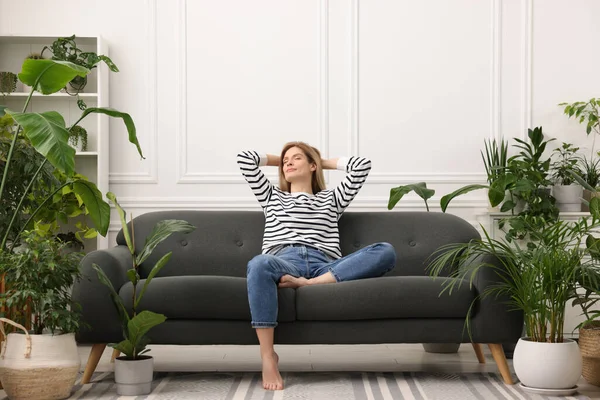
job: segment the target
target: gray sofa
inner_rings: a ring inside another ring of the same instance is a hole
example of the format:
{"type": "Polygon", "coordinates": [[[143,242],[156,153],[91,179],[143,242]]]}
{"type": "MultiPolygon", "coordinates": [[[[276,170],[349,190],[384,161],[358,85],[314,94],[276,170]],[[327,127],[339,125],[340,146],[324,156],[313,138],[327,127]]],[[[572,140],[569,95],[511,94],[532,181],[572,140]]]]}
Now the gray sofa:
{"type": "MultiPolygon", "coordinates": [[[[496,274],[488,268],[481,269],[471,288],[467,282],[451,295],[439,295],[445,278],[431,279],[425,271],[426,261],[437,248],[448,243],[466,242],[480,236],[475,228],[461,218],[448,214],[429,212],[345,212],[339,222],[342,254],[346,255],[374,242],[387,241],[396,248],[397,266],[384,277],[356,281],[279,290],[279,310],[275,341],[279,344],[365,344],[388,343],[471,343],[463,325],[472,301],[483,288],[497,280],[496,274]]],[[[153,344],[197,345],[226,344],[257,344],[257,338],[251,326],[245,279],[247,262],[261,251],[264,216],[262,212],[232,211],[184,211],[149,212],[134,219],[136,244],[138,250],[157,221],[165,219],[184,219],[198,228],[189,235],[176,234],[160,244],[140,270],[143,278],[159,258],[169,251],[173,252],[171,260],[151,283],[140,307],[165,314],[168,321],[149,332],[153,344]]],[[[82,305],[83,322],[90,326],[77,334],[77,343],[93,345],[83,381],[89,380],[107,343],[122,340],[118,315],[105,287],[98,280],[91,263],[100,265],[122,297],[130,299],[132,288],[125,275],[132,262],[121,231],[115,248],[90,252],[80,263],[84,278],[74,287],[73,298],[82,305]]],[[[520,312],[508,312],[504,300],[490,297],[480,301],[472,312],[472,342],[480,363],[484,361],[480,344],[488,344],[506,383],[512,383],[501,343],[514,342],[522,335],[523,317],[520,312]]]]}

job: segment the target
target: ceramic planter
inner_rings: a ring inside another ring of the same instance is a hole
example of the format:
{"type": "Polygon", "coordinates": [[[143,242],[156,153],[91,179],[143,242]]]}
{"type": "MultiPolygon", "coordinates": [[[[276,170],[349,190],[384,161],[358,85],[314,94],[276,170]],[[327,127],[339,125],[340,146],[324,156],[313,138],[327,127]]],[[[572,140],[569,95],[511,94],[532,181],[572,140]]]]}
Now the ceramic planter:
{"type": "Polygon", "coordinates": [[[524,386],[534,389],[570,389],[574,388],[582,373],[582,358],[577,343],[571,339],[567,339],[562,343],[535,342],[526,337],[519,339],[514,352],[513,364],[516,375],[524,386]]]}
{"type": "Polygon", "coordinates": [[[572,184],[567,186],[561,185],[555,185],[553,188],[553,196],[555,197],[557,206],[561,212],[581,212],[581,199],[583,196],[583,187],[577,184],[572,184]]]}
{"type": "Polygon", "coordinates": [[[117,385],[117,394],[125,396],[132,396],[145,395],[151,393],[151,386],[153,379],[153,358],[149,356],[142,356],[136,360],[129,360],[124,357],[119,357],[115,359],[115,381],[117,385]]]}
{"type": "Polygon", "coordinates": [[[28,334],[24,327],[2,317],[0,321],[15,325],[26,333],[9,333],[4,343],[0,360],[0,378],[9,400],[52,400],[69,398],[80,368],[80,360],[74,334],[50,335],[52,334],[32,335],[28,334]]]}

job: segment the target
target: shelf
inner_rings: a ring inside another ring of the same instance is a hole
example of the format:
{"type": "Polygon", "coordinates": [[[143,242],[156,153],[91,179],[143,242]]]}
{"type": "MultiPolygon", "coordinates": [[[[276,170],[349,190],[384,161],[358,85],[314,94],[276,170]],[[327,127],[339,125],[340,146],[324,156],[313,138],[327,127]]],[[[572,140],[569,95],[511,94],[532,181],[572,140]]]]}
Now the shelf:
{"type": "Polygon", "coordinates": [[[84,152],[76,152],[75,156],[78,157],[94,157],[98,156],[98,152],[96,151],[88,151],[84,152]]]}
{"type": "MultiPolygon", "coordinates": [[[[51,97],[71,97],[75,98],[77,96],[59,92],[48,95],[44,95],[38,92],[34,92],[32,97],[40,97],[44,98],[51,97]]],[[[29,96],[29,92],[13,92],[5,97],[23,97],[25,98],[29,96]]],[[[79,93],[79,98],[97,98],[99,94],[95,93],[79,93]]]]}

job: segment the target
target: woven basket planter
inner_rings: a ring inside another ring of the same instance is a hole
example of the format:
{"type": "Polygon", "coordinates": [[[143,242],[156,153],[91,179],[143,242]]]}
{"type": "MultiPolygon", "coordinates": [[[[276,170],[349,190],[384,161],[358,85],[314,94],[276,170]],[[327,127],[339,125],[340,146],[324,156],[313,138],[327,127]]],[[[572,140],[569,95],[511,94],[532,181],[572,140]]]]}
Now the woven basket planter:
{"type": "Polygon", "coordinates": [[[579,345],[583,360],[583,368],[582,375],[588,383],[598,386],[600,386],[600,322],[596,322],[586,325],[586,328],[579,328],[579,345]]]}
{"type": "MultiPolygon", "coordinates": [[[[50,335],[30,335],[23,326],[1,317],[0,322],[5,322],[15,326],[24,331],[26,334],[16,333],[8,334],[4,343],[0,360],[0,380],[10,400],[51,400],[64,399],[69,397],[79,371],[80,361],[77,350],[74,334],[50,335]]],[[[4,335],[3,323],[0,323],[0,329],[4,335]]]]}

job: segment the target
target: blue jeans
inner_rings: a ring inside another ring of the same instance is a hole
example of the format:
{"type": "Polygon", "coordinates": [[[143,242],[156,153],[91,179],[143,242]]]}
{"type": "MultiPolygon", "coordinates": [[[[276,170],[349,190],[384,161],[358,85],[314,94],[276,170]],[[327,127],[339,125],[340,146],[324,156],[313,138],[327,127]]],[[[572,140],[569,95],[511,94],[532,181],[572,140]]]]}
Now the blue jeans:
{"type": "Polygon", "coordinates": [[[396,254],[392,245],[383,242],[370,245],[342,258],[335,260],[319,250],[310,246],[298,245],[286,246],[275,255],[263,254],[254,257],[247,265],[247,288],[253,328],[272,328],[277,326],[278,301],[277,296],[278,284],[281,276],[288,275],[310,279],[331,272],[337,282],[348,281],[359,279],[378,277],[383,275],[395,267],[396,254]]]}

